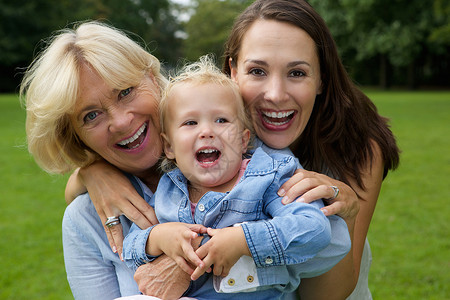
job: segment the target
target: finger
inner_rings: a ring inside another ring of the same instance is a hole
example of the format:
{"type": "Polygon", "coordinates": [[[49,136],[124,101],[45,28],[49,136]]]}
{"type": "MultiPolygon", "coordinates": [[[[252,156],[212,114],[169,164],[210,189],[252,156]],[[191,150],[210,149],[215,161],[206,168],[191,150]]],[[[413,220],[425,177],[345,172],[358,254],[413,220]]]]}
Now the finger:
{"type": "Polygon", "coordinates": [[[104,225],[103,225],[105,232],[107,236],[108,241],[111,248],[114,253],[117,253],[117,247],[115,245],[114,239],[111,232],[110,233],[110,229],[104,225]]]}
{"type": "Polygon", "coordinates": [[[191,275],[191,279],[194,280],[196,280],[205,273],[205,271],[211,272],[211,267],[212,263],[209,258],[210,257],[206,257],[203,261],[203,267],[197,267],[191,275]]]}
{"type": "Polygon", "coordinates": [[[344,207],[345,207],[343,203],[339,202],[336,202],[332,204],[321,208],[321,211],[327,216],[335,215],[342,212],[344,207]]]}
{"type": "Polygon", "coordinates": [[[305,174],[303,169],[297,169],[292,177],[283,184],[278,191],[278,193],[277,193],[280,197],[284,197],[285,196],[287,191],[288,191],[297,183],[304,178],[304,174],[305,174]]]}
{"type": "Polygon", "coordinates": [[[220,231],[220,229],[215,229],[208,227],[207,230],[207,234],[211,236],[212,237],[220,231]]]}
{"type": "Polygon", "coordinates": [[[298,202],[306,203],[310,203],[316,200],[326,198],[329,196],[329,187],[324,185],[320,185],[313,188],[305,192],[301,197],[296,200],[298,202]]]}
{"type": "Polygon", "coordinates": [[[202,234],[207,232],[207,228],[204,226],[200,224],[187,224],[188,228],[193,231],[197,233],[202,234]]]}
{"type": "MultiPolygon", "coordinates": [[[[138,195],[137,196],[132,198],[130,201],[134,206],[140,213],[142,217],[146,219],[150,224],[148,227],[159,223],[158,221],[153,207],[152,207],[142,198],[138,195]]],[[[139,226],[140,226],[139,223],[135,223],[139,226]]],[[[139,215],[137,219],[139,219],[139,215]]],[[[141,224],[144,225],[146,224],[141,224]]]]}
{"type": "Polygon", "coordinates": [[[112,226],[109,230],[111,234],[115,246],[121,260],[123,261],[123,255],[122,257],[123,247],[123,240],[124,238],[123,233],[123,229],[121,224],[117,224],[119,225],[112,226]]]}
{"type": "Polygon", "coordinates": [[[193,272],[194,271],[189,265],[184,258],[180,257],[177,257],[174,259],[178,266],[184,271],[188,274],[191,275],[193,272]]]}
{"type": "Polygon", "coordinates": [[[196,238],[199,235],[195,232],[190,230],[186,230],[182,232],[182,237],[187,240],[191,241],[191,240],[196,238]]]}
{"type": "Polygon", "coordinates": [[[114,253],[117,253],[117,248],[115,244],[114,239],[110,230],[111,229],[104,225],[107,219],[107,218],[104,212],[102,211],[97,210],[97,208],[96,207],[97,214],[98,214],[103,225],[103,227],[107,236],[108,242],[111,248],[114,253]]]}
{"type": "Polygon", "coordinates": [[[195,252],[198,257],[203,260],[206,256],[208,253],[209,245],[207,241],[205,244],[198,248],[195,252]]]}
{"type": "Polygon", "coordinates": [[[145,217],[137,208],[130,204],[127,204],[123,209],[123,214],[130,220],[137,225],[142,229],[146,229],[153,225],[158,223],[159,222],[154,223],[154,224],[145,217]]]}
{"type": "Polygon", "coordinates": [[[226,268],[224,267],[222,271],[222,274],[220,276],[224,277],[228,276],[230,269],[231,268],[226,268]]]}
{"type": "Polygon", "coordinates": [[[217,276],[221,276],[221,275],[223,272],[223,266],[221,265],[214,265],[213,272],[213,274],[217,276]]]}
{"type": "Polygon", "coordinates": [[[201,260],[195,252],[190,244],[189,245],[184,244],[182,247],[183,252],[187,260],[191,262],[194,266],[203,267],[204,265],[203,261],[201,260]]]}
{"type": "Polygon", "coordinates": [[[193,272],[191,275],[191,280],[195,281],[196,280],[202,276],[205,272],[205,268],[197,267],[193,272]]]}

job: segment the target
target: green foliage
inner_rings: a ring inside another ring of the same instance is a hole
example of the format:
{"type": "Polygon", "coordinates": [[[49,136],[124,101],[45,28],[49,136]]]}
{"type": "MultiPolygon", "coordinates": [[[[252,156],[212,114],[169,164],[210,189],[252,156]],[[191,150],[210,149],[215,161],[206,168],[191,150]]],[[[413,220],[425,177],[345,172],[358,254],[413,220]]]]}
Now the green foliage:
{"type": "Polygon", "coordinates": [[[351,49],[355,51],[357,60],[368,59],[380,54],[386,54],[393,66],[405,66],[412,62],[424,49],[428,35],[434,27],[432,7],[425,1],[399,0],[395,1],[383,0],[349,0],[333,1],[312,0],[311,3],[325,18],[339,45],[344,44],[339,41],[339,36],[351,36],[346,41],[342,49],[351,49]],[[332,6],[334,11],[330,12],[332,6]]]}
{"type": "MultiPolygon", "coordinates": [[[[450,196],[448,181],[450,177],[450,149],[449,130],[450,92],[389,92],[369,91],[368,95],[373,99],[381,114],[391,119],[392,128],[402,151],[400,168],[388,175],[384,182],[369,232],[369,238],[373,254],[373,261],[369,279],[369,284],[375,299],[395,300],[402,299],[447,299],[450,294],[450,274],[448,270],[450,266],[449,213],[448,200],[450,196]]],[[[0,244],[0,299],[72,299],[65,275],[61,241],[61,221],[65,207],[64,196],[65,177],[47,175],[36,166],[26,149],[24,124],[25,113],[15,95],[0,95],[0,164],[2,168],[0,183],[2,194],[0,201],[0,229],[2,240],[0,244]]]]}
{"type": "Polygon", "coordinates": [[[175,32],[181,29],[180,23],[172,14],[173,4],[167,0],[154,0],[150,1],[132,0],[61,0],[56,2],[52,0],[0,0],[0,60],[0,91],[9,90],[19,84],[20,77],[18,68],[24,68],[29,65],[33,57],[45,43],[38,43],[48,38],[53,32],[70,25],[75,22],[87,20],[101,20],[126,31],[133,33],[132,38],[143,44],[148,44],[148,49],[163,62],[174,62],[180,57],[180,50],[181,40],[175,37],[175,32]]]}
{"type": "Polygon", "coordinates": [[[233,1],[210,0],[198,0],[196,5],[195,13],[186,24],[185,30],[188,36],[184,44],[185,55],[187,59],[192,61],[196,60],[201,56],[208,53],[212,53],[216,56],[218,64],[221,63],[220,59],[223,53],[223,47],[230,31],[235,17],[247,7],[253,1],[231,0],[233,1]]]}
{"type": "Polygon", "coordinates": [[[437,21],[438,25],[436,28],[432,29],[431,33],[429,37],[429,41],[433,43],[437,43],[439,45],[445,45],[450,46],[450,2],[445,0],[434,0],[433,10],[434,12],[434,16],[437,21]]]}

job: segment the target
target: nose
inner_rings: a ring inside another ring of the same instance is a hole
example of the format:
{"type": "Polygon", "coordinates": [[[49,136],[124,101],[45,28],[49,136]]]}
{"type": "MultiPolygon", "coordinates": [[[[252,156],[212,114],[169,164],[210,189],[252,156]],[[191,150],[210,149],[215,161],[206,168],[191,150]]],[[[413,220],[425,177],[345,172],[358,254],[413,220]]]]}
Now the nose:
{"type": "Polygon", "coordinates": [[[129,112],[126,110],[118,108],[113,110],[109,112],[110,121],[109,130],[114,133],[118,133],[125,132],[129,130],[132,122],[133,114],[129,112]]]}
{"type": "Polygon", "coordinates": [[[205,124],[201,126],[199,134],[199,138],[202,139],[211,139],[215,137],[215,134],[212,128],[209,124],[205,124]]]}
{"type": "Polygon", "coordinates": [[[273,75],[269,77],[269,78],[265,88],[264,99],[275,103],[285,101],[287,98],[286,84],[281,75],[273,75]]]}

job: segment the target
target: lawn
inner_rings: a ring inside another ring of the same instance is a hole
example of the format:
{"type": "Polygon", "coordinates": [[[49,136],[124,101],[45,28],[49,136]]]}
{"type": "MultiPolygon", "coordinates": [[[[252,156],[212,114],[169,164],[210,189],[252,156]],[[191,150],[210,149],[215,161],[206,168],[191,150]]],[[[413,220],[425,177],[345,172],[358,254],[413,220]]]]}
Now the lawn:
{"type": "MultiPolygon", "coordinates": [[[[373,99],[382,114],[390,118],[392,127],[402,150],[401,165],[397,171],[390,173],[384,183],[369,233],[373,256],[373,261],[369,281],[374,299],[450,299],[450,226],[448,221],[450,212],[448,201],[450,197],[449,183],[450,173],[450,92],[390,92],[368,91],[368,95],[373,99]]],[[[0,183],[3,196],[0,196],[0,230],[1,234],[0,253],[0,299],[72,299],[65,275],[61,241],[61,221],[65,206],[64,199],[64,186],[66,177],[48,175],[39,169],[27,152],[24,127],[25,113],[15,95],[0,95],[0,161],[2,169],[0,183]]]]}

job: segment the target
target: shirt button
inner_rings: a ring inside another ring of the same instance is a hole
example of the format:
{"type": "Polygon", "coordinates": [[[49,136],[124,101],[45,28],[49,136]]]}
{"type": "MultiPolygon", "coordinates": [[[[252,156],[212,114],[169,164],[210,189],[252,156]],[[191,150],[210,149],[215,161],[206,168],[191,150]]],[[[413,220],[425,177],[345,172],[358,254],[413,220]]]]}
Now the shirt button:
{"type": "Polygon", "coordinates": [[[235,284],[235,280],[231,278],[229,279],[228,280],[228,285],[233,286],[235,284]]]}
{"type": "Polygon", "coordinates": [[[250,283],[254,281],[254,277],[250,275],[247,277],[247,281],[250,283]]]}
{"type": "Polygon", "coordinates": [[[273,263],[273,259],[271,257],[267,257],[265,260],[265,263],[268,264],[272,264],[273,263]]]}
{"type": "Polygon", "coordinates": [[[203,204],[199,204],[198,207],[199,211],[203,212],[205,210],[205,206],[203,204]]]}

